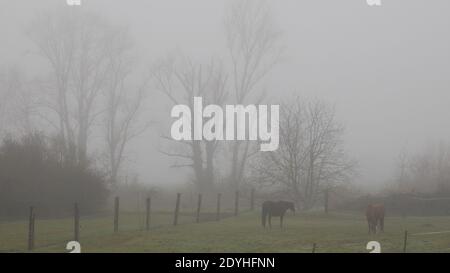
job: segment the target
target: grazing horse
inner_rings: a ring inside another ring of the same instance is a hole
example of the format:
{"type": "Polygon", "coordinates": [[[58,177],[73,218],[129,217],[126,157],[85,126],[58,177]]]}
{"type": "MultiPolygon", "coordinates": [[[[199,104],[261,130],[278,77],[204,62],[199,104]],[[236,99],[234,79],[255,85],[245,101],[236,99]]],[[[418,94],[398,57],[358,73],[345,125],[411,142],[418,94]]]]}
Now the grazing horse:
{"type": "Polygon", "coordinates": [[[369,234],[376,234],[377,232],[377,227],[382,232],[384,232],[384,224],[385,208],[383,204],[369,204],[366,210],[366,216],[368,223],[369,230],[369,234]]]}
{"type": "Polygon", "coordinates": [[[271,227],[271,217],[273,216],[280,217],[280,227],[282,227],[284,214],[285,214],[288,209],[293,210],[291,211],[295,212],[294,202],[280,201],[276,202],[270,201],[265,201],[262,205],[262,224],[264,228],[266,223],[266,218],[268,215],[268,221],[270,229],[271,227]]]}

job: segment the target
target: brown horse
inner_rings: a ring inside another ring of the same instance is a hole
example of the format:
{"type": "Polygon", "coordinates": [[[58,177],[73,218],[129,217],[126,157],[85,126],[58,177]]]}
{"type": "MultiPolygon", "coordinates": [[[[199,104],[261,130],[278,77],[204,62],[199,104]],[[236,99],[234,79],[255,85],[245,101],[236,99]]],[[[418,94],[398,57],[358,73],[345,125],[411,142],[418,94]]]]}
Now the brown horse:
{"type": "Polygon", "coordinates": [[[376,234],[377,232],[378,227],[379,231],[384,232],[384,224],[385,208],[383,204],[369,204],[366,210],[366,216],[368,223],[369,230],[369,234],[376,234]]]}
{"type": "Polygon", "coordinates": [[[270,201],[265,201],[262,205],[262,224],[264,228],[266,224],[266,217],[268,217],[269,228],[270,227],[271,229],[271,218],[272,216],[276,216],[280,217],[280,227],[282,227],[284,214],[285,214],[288,209],[293,210],[291,211],[295,212],[295,207],[293,202],[281,201],[276,202],[270,201]]]}

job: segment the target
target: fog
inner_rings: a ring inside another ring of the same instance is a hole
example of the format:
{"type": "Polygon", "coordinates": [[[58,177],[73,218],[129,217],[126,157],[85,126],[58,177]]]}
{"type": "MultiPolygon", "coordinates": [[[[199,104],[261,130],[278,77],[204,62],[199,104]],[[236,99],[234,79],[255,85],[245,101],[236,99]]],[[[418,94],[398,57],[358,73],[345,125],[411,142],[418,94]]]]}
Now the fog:
{"type": "MultiPolygon", "coordinates": [[[[329,0],[283,0],[268,2],[276,25],[282,34],[280,40],[284,49],[281,59],[258,87],[268,91],[267,104],[277,104],[293,96],[324,99],[335,107],[337,119],[345,128],[343,141],[349,156],[357,161],[357,173],[352,182],[366,189],[379,190],[394,178],[397,156],[403,151],[414,152],[422,150],[427,144],[450,139],[449,119],[450,115],[450,39],[448,33],[450,25],[450,2],[443,0],[430,1],[420,0],[383,0],[381,7],[369,7],[364,0],[337,1],[329,0]]],[[[82,0],[82,6],[69,7],[64,0],[16,1],[0,0],[0,68],[17,67],[31,78],[45,75],[48,67],[36,53],[36,49],[26,33],[27,27],[38,12],[56,9],[79,9],[93,11],[104,16],[115,25],[128,25],[138,53],[140,70],[147,71],[157,60],[175,52],[179,52],[203,63],[213,55],[223,59],[228,58],[223,17],[231,1],[192,0],[166,1],[82,0]]],[[[131,143],[127,152],[124,174],[138,174],[140,182],[163,185],[185,183],[188,170],[171,168],[173,159],[162,153],[160,135],[167,134],[167,123],[170,119],[171,102],[150,84],[143,119],[152,125],[131,143]]],[[[94,152],[102,141],[94,133],[89,149],[94,152]]]]}

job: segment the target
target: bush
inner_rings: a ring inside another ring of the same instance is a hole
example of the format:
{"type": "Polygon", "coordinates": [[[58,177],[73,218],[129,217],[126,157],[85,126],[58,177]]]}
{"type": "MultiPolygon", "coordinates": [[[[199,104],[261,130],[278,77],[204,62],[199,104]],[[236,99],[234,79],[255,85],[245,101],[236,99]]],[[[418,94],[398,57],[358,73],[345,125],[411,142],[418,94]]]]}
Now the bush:
{"type": "Polygon", "coordinates": [[[64,162],[57,148],[41,134],[32,134],[24,137],[19,140],[15,140],[9,137],[5,139],[0,147],[0,218],[21,217],[26,215],[30,206],[34,206],[39,215],[63,215],[71,212],[75,202],[79,203],[80,210],[87,214],[96,210],[103,206],[107,198],[108,193],[104,179],[100,173],[92,168],[87,164],[80,165],[73,162],[64,162]]]}

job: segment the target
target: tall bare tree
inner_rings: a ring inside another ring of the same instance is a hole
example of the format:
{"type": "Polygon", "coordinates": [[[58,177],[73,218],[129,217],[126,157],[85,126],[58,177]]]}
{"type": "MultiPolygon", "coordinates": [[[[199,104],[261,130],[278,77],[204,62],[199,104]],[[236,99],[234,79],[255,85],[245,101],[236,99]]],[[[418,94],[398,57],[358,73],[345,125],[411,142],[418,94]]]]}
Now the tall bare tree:
{"type": "MultiPolygon", "coordinates": [[[[235,2],[231,5],[225,18],[225,25],[228,51],[231,58],[231,70],[234,100],[238,104],[243,104],[248,102],[252,99],[251,104],[259,103],[265,96],[264,92],[258,92],[258,86],[272,69],[279,60],[281,51],[280,40],[280,33],[272,19],[270,11],[266,1],[245,0],[235,2]]],[[[230,160],[230,170],[229,179],[233,189],[237,189],[242,181],[249,156],[253,152],[250,152],[251,146],[249,141],[233,141],[232,144],[230,160]]]]}
{"type": "Polygon", "coordinates": [[[283,192],[291,196],[302,209],[310,209],[318,199],[321,193],[325,188],[329,188],[339,182],[345,181],[352,173],[354,163],[348,159],[342,146],[342,140],[343,127],[339,125],[335,119],[334,110],[322,101],[312,101],[304,103],[299,100],[285,105],[281,108],[280,133],[280,145],[277,151],[262,154],[255,165],[256,174],[259,182],[277,187],[283,192]]]}
{"type": "Polygon", "coordinates": [[[114,28],[101,18],[93,14],[73,10],[67,11],[47,12],[37,17],[30,27],[30,36],[37,46],[39,53],[50,66],[51,72],[48,88],[50,92],[48,106],[56,115],[60,140],[65,159],[75,161],[82,165],[87,162],[87,154],[89,134],[95,119],[100,113],[96,104],[98,96],[105,85],[108,73],[109,63],[108,53],[113,43],[117,41],[114,37],[116,32],[114,28]]]}
{"type": "MultiPolygon", "coordinates": [[[[157,87],[174,105],[183,104],[188,106],[193,110],[193,98],[197,96],[203,98],[204,104],[210,104],[223,105],[227,95],[226,85],[227,81],[227,77],[225,72],[221,63],[213,60],[208,65],[196,64],[190,59],[184,58],[180,62],[173,57],[163,61],[153,69],[152,73],[157,87]]],[[[164,154],[178,159],[178,162],[171,167],[189,167],[193,170],[194,176],[194,183],[199,191],[209,191],[213,189],[215,181],[215,171],[214,167],[218,146],[218,140],[196,140],[191,136],[192,141],[177,141],[177,145],[171,145],[172,149],[160,151],[164,154]]],[[[169,141],[174,141],[171,137],[162,136],[169,141]]]]}
{"type": "Polygon", "coordinates": [[[137,80],[132,77],[133,69],[135,63],[131,49],[132,47],[128,31],[124,29],[114,36],[116,41],[110,47],[108,53],[109,63],[107,83],[104,92],[106,107],[104,118],[104,133],[106,145],[107,168],[109,177],[110,186],[114,187],[117,186],[119,173],[123,163],[127,146],[132,139],[138,136],[146,130],[149,124],[141,124],[139,119],[143,104],[147,87],[147,77],[145,77],[142,83],[138,86],[133,85],[137,80]]]}

